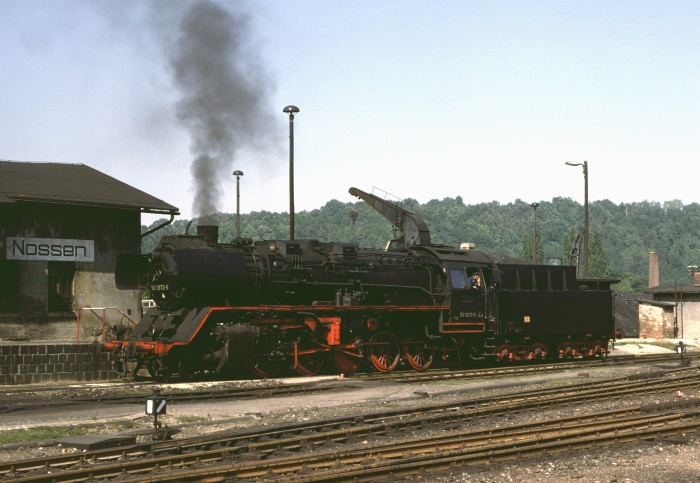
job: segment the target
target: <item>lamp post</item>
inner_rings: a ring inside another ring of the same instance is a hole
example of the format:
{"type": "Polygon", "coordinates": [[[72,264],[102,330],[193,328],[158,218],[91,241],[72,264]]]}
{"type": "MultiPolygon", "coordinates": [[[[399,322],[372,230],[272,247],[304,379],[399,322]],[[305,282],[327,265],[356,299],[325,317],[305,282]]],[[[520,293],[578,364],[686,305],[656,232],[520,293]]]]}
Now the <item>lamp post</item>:
{"type": "Polygon", "coordinates": [[[243,171],[237,170],[232,173],[236,178],[236,190],[237,206],[236,215],[237,213],[236,222],[236,238],[240,240],[240,193],[239,189],[240,181],[240,177],[244,175],[243,171]]]}
{"type": "Polygon", "coordinates": [[[533,237],[533,263],[537,264],[537,209],[540,205],[537,203],[532,203],[531,206],[534,212],[533,237]]]}
{"type": "Polygon", "coordinates": [[[589,244],[589,232],[588,209],[588,165],[587,161],[583,161],[583,163],[577,163],[568,161],[564,164],[571,166],[583,166],[584,182],[584,277],[588,277],[589,273],[589,252],[588,248],[589,244]]]}
{"type": "Polygon", "coordinates": [[[293,105],[284,107],[283,112],[289,114],[289,135],[290,141],[289,164],[289,168],[290,172],[289,177],[290,207],[289,211],[290,223],[290,240],[294,240],[294,164],[294,139],[293,128],[294,114],[299,112],[299,108],[293,105]]]}

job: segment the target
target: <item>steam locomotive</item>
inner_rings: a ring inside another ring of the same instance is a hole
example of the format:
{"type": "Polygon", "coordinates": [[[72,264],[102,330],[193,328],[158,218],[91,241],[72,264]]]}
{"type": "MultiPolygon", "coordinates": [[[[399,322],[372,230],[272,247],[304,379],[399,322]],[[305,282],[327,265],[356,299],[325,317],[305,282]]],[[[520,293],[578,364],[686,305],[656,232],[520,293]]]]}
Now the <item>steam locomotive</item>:
{"type": "Polygon", "coordinates": [[[119,289],[147,288],[158,307],[149,309],[135,327],[113,326],[110,340],[102,347],[113,352],[116,372],[127,379],[145,368],[152,377],[189,376],[200,374],[234,375],[249,369],[256,377],[272,377],[289,368],[305,376],[316,374],[330,361],[340,373],[351,374],[365,365],[372,370],[389,373],[401,364],[422,372],[438,362],[464,364],[474,360],[504,361],[590,357],[606,357],[614,329],[612,279],[577,279],[575,266],[496,263],[490,255],[473,249],[458,249],[432,244],[427,226],[419,216],[377,196],[352,187],[350,193],[362,199],[393,223],[398,235],[383,249],[363,249],[354,244],[307,240],[279,240],[218,242],[218,226],[199,226],[197,235],[164,236],[151,255],[121,255],[116,262],[115,281],[119,289]],[[480,286],[469,286],[475,273],[482,279],[480,286]]]}

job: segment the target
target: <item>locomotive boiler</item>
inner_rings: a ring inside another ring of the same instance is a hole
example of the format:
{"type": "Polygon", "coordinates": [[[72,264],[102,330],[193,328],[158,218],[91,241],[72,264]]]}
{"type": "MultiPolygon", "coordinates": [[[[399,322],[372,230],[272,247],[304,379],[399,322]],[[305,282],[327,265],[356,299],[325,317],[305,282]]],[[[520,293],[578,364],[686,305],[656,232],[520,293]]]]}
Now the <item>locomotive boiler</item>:
{"type": "Polygon", "coordinates": [[[114,274],[118,289],[147,289],[158,306],[147,311],[135,327],[114,326],[111,339],[102,346],[113,352],[116,370],[122,377],[132,377],[143,367],[154,377],[187,376],[204,373],[231,376],[250,369],[258,377],[273,377],[286,368],[303,375],[317,374],[329,360],[340,373],[353,373],[364,365],[381,372],[390,372],[402,363],[418,370],[426,370],[438,360],[461,364],[474,360],[502,361],[605,356],[614,328],[612,279],[577,279],[575,267],[523,264],[497,264],[490,255],[473,249],[458,249],[432,244],[427,226],[420,217],[374,195],[353,188],[349,190],[395,224],[399,236],[389,242],[384,250],[359,248],[356,244],[305,240],[275,240],[218,242],[217,227],[199,226],[196,235],[165,236],[150,255],[121,255],[114,274]],[[474,274],[480,275],[481,286],[470,286],[474,274]]]}

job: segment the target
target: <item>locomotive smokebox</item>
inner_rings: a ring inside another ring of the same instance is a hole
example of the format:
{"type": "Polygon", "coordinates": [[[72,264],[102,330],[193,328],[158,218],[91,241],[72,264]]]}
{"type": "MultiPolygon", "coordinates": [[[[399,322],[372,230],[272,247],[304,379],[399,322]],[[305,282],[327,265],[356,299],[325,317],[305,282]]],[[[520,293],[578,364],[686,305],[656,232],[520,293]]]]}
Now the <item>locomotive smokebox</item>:
{"type": "Polygon", "coordinates": [[[214,243],[218,243],[219,233],[218,234],[219,228],[217,225],[197,225],[197,236],[204,238],[207,242],[214,243]]]}

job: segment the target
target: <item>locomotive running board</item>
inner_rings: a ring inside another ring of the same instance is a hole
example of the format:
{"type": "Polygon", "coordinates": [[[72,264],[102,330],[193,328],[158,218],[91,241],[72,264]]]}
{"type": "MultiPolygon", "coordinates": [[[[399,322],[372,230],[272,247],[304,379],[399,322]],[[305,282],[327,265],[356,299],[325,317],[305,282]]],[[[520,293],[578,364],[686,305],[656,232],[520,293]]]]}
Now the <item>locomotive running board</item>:
{"type": "Polygon", "coordinates": [[[483,322],[457,321],[459,322],[442,322],[442,332],[447,334],[462,333],[485,333],[486,324],[483,322]]]}

